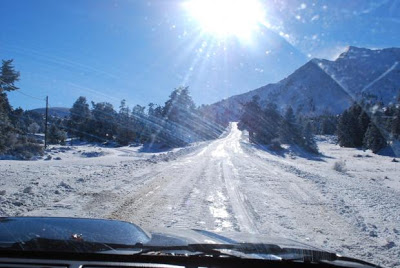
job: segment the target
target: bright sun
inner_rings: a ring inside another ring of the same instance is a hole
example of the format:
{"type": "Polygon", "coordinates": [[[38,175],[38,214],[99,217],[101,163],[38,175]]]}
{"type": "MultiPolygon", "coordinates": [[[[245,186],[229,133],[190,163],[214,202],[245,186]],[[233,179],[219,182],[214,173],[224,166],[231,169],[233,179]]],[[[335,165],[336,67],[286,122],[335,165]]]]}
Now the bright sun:
{"type": "Polygon", "coordinates": [[[240,38],[249,38],[263,20],[264,12],[260,3],[256,0],[190,0],[185,3],[185,7],[193,18],[198,21],[203,30],[212,34],[218,38],[225,38],[229,36],[234,36],[240,38]]]}

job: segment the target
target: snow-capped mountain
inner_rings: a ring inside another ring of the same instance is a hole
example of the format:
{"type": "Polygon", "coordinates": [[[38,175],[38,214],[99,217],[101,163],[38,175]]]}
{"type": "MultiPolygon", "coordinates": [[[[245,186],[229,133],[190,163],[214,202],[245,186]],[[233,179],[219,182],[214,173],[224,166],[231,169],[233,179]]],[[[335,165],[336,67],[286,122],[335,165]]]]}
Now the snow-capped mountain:
{"type": "Polygon", "coordinates": [[[387,104],[395,100],[400,90],[400,48],[374,49],[359,48],[351,46],[334,61],[322,59],[312,59],[289,76],[275,84],[270,84],[246,93],[234,96],[211,105],[210,109],[229,120],[237,120],[241,112],[242,104],[247,102],[255,95],[260,96],[262,106],[269,102],[275,102],[279,108],[284,109],[289,105],[293,107],[295,111],[306,114],[320,114],[326,112],[334,114],[340,113],[355,101],[365,98],[374,98],[387,104]]]}

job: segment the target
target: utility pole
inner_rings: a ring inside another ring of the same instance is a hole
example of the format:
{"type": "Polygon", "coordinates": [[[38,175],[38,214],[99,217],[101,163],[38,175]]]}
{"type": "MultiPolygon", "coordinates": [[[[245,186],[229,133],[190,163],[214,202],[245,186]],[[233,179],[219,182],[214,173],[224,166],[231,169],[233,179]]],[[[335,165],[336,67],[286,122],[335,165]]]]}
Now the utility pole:
{"type": "Polygon", "coordinates": [[[45,133],[44,146],[46,150],[47,147],[47,136],[48,120],[48,96],[46,96],[46,105],[45,120],[45,133]]]}

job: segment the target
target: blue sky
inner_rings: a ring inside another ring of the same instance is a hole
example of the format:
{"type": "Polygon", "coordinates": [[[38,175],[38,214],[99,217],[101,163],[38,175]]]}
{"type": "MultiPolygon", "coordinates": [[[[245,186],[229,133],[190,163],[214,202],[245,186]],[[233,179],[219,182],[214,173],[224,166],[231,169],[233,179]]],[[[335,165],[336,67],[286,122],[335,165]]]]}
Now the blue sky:
{"type": "MultiPolygon", "coordinates": [[[[380,1],[359,0],[353,1],[300,1],[296,0],[276,1],[259,1],[265,9],[265,20],[269,27],[261,26],[248,43],[231,36],[222,40],[209,33],[204,33],[199,22],[192,18],[183,6],[184,0],[131,1],[109,0],[1,0],[1,9],[0,54],[2,59],[14,59],[16,69],[21,72],[21,80],[17,84],[22,93],[43,99],[48,94],[51,107],[61,106],[68,107],[81,95],[96,102],[107,101],[118,107],[120,100],[125,99],[131,107],[136,104],[145,105],[150,102],[163,104],[173,89],[180,86],[189,86],[193,98],[197,105],[212,103],[226,97],[245,92],[284,78],[311,58],[315,57],[333,59],[349,45],[373,48],[400,47],[400,3],[394,0],[380,1]]],[[[44,106],[44,102],[16,92],[9,94],[11,105],[29,109],[44,106]]]]}

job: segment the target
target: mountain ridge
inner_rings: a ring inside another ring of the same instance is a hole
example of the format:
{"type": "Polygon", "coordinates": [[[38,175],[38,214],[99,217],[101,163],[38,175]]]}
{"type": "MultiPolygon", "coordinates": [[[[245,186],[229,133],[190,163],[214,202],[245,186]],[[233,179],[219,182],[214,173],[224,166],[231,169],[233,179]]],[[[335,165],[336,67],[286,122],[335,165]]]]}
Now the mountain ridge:
{"type": "MultiPolygon", "coordinates": [[[[64,117],[68,117],[70,114],[70,108],[64,107],[49,107],[48,112],[50,116],[54,116],[64,118],[64,117]]],[[[38,108],[30,110],[44,115],[46,110],[46,108],[38,108]]]]}
{"type": "Polygon", "coordinates": [[[297,112],[310,115],[323,113],[338,114],[348,107],[355,101],[359,101],[364,97],[374,98],[387,104],[394,101],[400,91],[400,48],[395,47],[379,49],[362,48],[350,46],[333,61],[324,59],[313,58],[289,75],[278,82],[269,84],[241,94],[235,95],[210,105],[206,108],[230,121],[240,118],[242,104],[247,102],[255,95],[259,95],[261,105],[265,106],[268,102],[274,102],[282,110],[289,106],[293,107],[297,112]]]}

